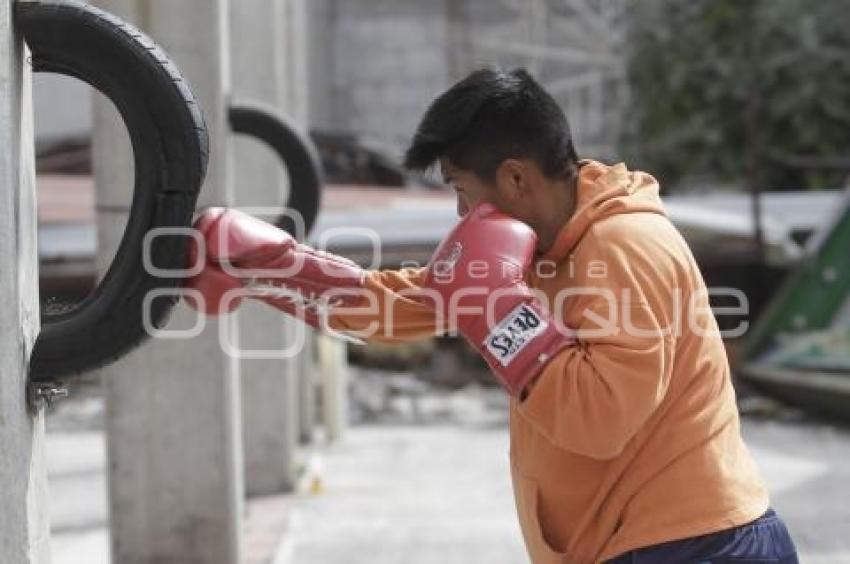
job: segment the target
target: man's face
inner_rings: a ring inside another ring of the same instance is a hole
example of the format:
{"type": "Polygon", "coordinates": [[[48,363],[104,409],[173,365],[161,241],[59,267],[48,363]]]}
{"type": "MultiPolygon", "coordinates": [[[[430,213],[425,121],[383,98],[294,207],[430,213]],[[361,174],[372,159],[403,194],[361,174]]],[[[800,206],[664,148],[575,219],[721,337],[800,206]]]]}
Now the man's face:
{"type": "Polygon", "coordinates": [[[490,186],[473,173],[457,168],[446,159],[441,159],[440,163],[443,181],[456,192],[457,200],[457,212],[459,216],[463,216],[480,202],[488,202],[498,206],[496,201],[498,192],[494,186],[490,186]]]}
{"type": "Polygon", "coordinates": [[[458,215],[463,216],[479,203],[490,203],[502,212],[534,228],[538,236],[538,251],[545,252],[553,242],[558,232],[575,210],[575,180],[549,180],[536,162],[527,158],[510,158],[502,162],[497,169],[492,182],[485,181],[471,171],[461,169],[443,157],[440,163],[443,181],[456,191],[458,215]]]}

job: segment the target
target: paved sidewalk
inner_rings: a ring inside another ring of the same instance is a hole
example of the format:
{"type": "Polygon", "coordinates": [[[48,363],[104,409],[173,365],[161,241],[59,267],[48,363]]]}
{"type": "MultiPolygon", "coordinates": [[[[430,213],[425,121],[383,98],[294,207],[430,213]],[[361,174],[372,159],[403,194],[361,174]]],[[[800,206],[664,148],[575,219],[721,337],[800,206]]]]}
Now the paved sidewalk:
{"type": "MultiPolygon", "coordinates": [[[[279,564],[352,564],[523,563],[527,562],[513,508],[508,472],[506,432],[502,429],[459,425],[426,427],[356,427],[344,445],[325,454],[325,492],[318,496],[300,495],[293,500],[292,542],[279,564]]],[[[817,422],[745,420],[745,436],[770,487],[773,505],[786,520],[800,549],[802,563],[850,564],[850,466],[850,432],[817,422]]]]}
{"type": "Polygon", "coordinates": [[[421,427],[359,427],[354,429],[343,444],[333,448],[324,457],[321,491],[318,495],[302,494],[292,499],[291,544],[276,564],[304,563],[389,564],[467,564],[474,562],[493,564],[516,564],[527,560],[515,514],[509,475],[507,435],[501,426],[452,425],[421,427]]]}
{"type": "MultiPolygon", "coordinates": [[[[323,450],[315,459],[311,476],[298,494],[254,501],[249,505],[248,542],[253,553],[251,564],[270,563],[277,545],[276,564],[467,564],[474,561],[490,564],[527,563],[515,514],[508,471],[508,444],[504,408],[491,397],[477,399],[468,397],[423,398],[420,420],[403,413],[391,421],[353,426],[342,443],[323,450]]],[[[770,486],[775,508],[786,518],[800,549],[803,563],[850,564],[850,465],[850,430],[800,419],[764,420],[748,418],[745,422],[745,436],[770,486]]],[[[105,511],[103,436],[97,429],[69,431],[54,428],[48,435],[48,447],[54,564],[105,564],[109,563],[105,511]]]]}
{"type": "Polygon", "coordinates": [[[788,524],[804,564],[850,564],[850,428],[836,427],[827,423],[791,418],[783,421],[745,419],[743,427],[745,438],[768,484],[773,506],[788,524]]]}

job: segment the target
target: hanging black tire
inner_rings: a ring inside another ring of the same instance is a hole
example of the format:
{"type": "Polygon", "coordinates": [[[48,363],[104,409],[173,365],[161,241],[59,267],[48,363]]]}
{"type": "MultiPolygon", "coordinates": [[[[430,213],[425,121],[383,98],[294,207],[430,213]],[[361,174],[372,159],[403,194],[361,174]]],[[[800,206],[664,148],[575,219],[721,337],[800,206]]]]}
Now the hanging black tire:
{"type": "MultiPolygon", "coordinates": [[[[126,228],[115,257],[99,286],[82,302],[67,312],[43,312],[41,326],[30,362],[30,378],[34,381],[50,380],[102,366],[122,356],[148,336],[143,321],[145,296],[153,290],[179,287],[180,277],[158,277],[144,268],[142,252],[145,234],[157,227],[189,227],[206,170],[208,155],[208,137],[200,109],[184,78],[163,51],[138,29],[101,10],[75,0],[15,1],[15,23],[32,52],[31,63],[34,71],[57,73],[77,77],[110,98],[125,122],[133,148],[135,168],[134,194],[126,228]]],[[[174,235],[154,237],[150,255],[153,265],[161,269],[184,269],[187,237],[174,235]]],[[[163,326],[178,296],[161,296],[150,302],[149,319],[155,327],[163,326]]]]}
{"type": "MultiPolygon", "coordinates": [[[[231,129],[235,132],[253,137],[265,143],[276,153],[283,163],[287,171],[289,179],[289,194],[285,207],[299,214],[304,223],[303,236],[309,234],[314,224],[319,211],[323,181],[322,167],[315,146],[311,140],[284,117],[271,108],[259,103],[241,101],[232,105],[229,110],[229,118],[231,129]]],[[[291,215],[284,214],[274,223],[292,235],[300,235],[296,230],[296,225],[291,215]]]]}

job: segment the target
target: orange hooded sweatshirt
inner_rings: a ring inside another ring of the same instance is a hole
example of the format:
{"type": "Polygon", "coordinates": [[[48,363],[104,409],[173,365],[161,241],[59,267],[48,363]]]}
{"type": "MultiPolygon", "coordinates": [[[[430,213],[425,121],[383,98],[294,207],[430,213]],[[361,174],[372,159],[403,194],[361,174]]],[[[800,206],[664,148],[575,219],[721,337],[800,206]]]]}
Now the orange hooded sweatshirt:
{"type": "MultiPolygon", "coordinates": [[[[743,442],[728,363],[701,274],[685,241],[665,215],[655,178],[643,172],[629,172],[623,164],[610,166],[583,160],[579,175],[576,213],[561,230],[552,249],[538,259],[526,278],[545,297],[552,313],[578,332],[578,344],[555,356],[521,400],[510,401],[510,453],[515,500],[526,545],[533,564],[601,562],[636,548],[722,530],[750,522],[766,511],[769,499],[756,467],[743,442]]],[[[373,332],[372,339],[393,342],[434,335],[435,315],[416,298],[422,269],[371,272],[367,284],[375,296],[370,308],[345,311],[331,320],[335,329],[373,332]]]]}

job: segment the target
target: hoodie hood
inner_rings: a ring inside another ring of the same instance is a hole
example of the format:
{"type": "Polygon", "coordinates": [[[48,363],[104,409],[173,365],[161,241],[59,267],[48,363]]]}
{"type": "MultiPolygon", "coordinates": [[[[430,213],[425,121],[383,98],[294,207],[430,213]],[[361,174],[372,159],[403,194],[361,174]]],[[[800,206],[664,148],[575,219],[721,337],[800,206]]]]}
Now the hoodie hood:
{"type": "Polygon", "coordinates": [[[640,212],[656,213],[666,215],[659,193],[659,186],[657,180],[649,174],[639,171],[629,171],[623,163],[608,165],[592,160],[582,160],[579,164],[580,168],[577,184],[577,194],[576,211],[560,231],[553,246],[541,258],[547,260],[559,261],[569,254],[593,223],[613,215],[640,212]]]}

